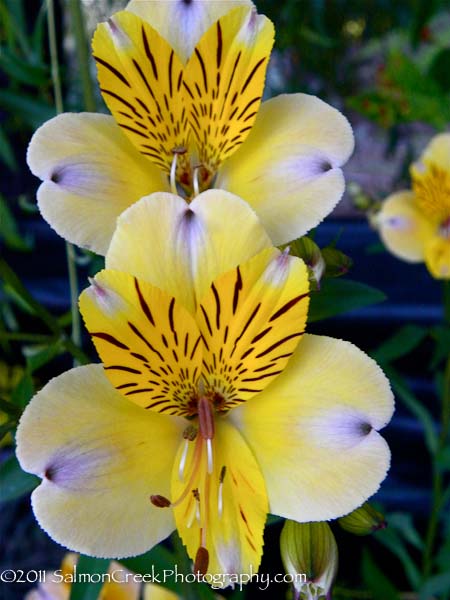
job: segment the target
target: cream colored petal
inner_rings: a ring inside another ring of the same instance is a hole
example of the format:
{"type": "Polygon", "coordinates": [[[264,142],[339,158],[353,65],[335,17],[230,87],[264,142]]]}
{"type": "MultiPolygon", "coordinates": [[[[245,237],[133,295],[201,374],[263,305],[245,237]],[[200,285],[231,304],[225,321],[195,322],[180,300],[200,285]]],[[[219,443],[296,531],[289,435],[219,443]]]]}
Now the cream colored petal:
{"type": "Polygon", "coordinates": [[[90,249],[100,254],[105,254],[115,227],[117,217],[129,206],[147,194],[168,189],[167,181],[163,174],[135,149],[110,116],[90,113],[64,113],[50,120],[40,127],[33,136],[28,149],[27,161],[32,173],[44,181],[38,191],[38,205],[43,216],[60,235],[71,242],[90,249]]]}
{"type": "Polygon", "coordinates": [[[172,194],[165,193],[157,194],[144,198],[121,216],[106,257],[106,268],[124,271],[149,282],[176,298],[187,309],[195,313],[197,300],[203,296],[215,278],[249,259],[272,243],[251,208],[239,198],[221,190],[209,190],[197,196],[191,204],[172,194]]]}
{"type": "Polygon", "coordinates": [[[138,15],[158,31],[161,36],[167,40],[185,64],[193,53],[196,45],[204,33],[221,17],[234,8],[241,6],[254,6],[250,0],[193,0],[189,1],[183,0],[131,0],[125,9],[138,15]]]}
{"type": "Polygon", "coordinates": [[[155,486],[163,493],[169,494],[172,464],[185,426],[183,420],[146,411],[123,398],[109,383],[100,365],[90,365],[73,369],[50,381],[32,400],[22,415],[17,432],[17,455],[22,468],[44,479],[32,495],[33,510],[40,525],[55,541],[76,551],[99,557],[123,557],[142,553],[161,541],[174,529],[172,511],[162,511],[151,504],[149,497],[155,486]]]}
{"type": "Polygon", "coordinates": [[[420,161],[432,163],[445,170],[450,172],[450,133],[442,133],[433,137],[426,148],[421,157],[420,161]]]}
{"type": "Polygon", "coordinates": [[[179,596],[175,593],[160,585],[149,583],[144,585],[144,591],[143,600],[181,600],[179,596]]]}
{"type": "Polygon", "coordinates": [[[393,398],[387,379],[375,362],[350,343],[326,337],[307,335],[297,349],[284,372],[258,396],[230,412],[230,419],[234,421],[253,451],[265,478],[269,497],[270,512],[300,522],[328,520],[347,514],[376,492],[389,467],[390,454],[386,443],[378,432],[391,418],[393,410],[393,398]]]}
{"type": "Polygon", "coordinates": [[[428,269],[434,278],[441,279],[450,279],[450,239],[436,236],[427,243],[425,247],[425,261],[428,269]]]}
{"type": "Polygon", "coordinates": [[[381,210],[376,217],[376,224],[383,242],[390,252],[402,259],[409,262],[422,262],[424,258],[424,250],[426,242],[435,234],[435,226],[428,222],[423,215],[414,204],[415,194],[407,189],[390,195],[384,202],[381,210]]]}
{"type": "Polygon", "coordinates": [[[288,242],[304,234],[319,223],[334,208],[344,192],[344,178],[340,168],[348,159],[353,150],[353,135],[349,123],[341,113],[317,98],[303,94],[280,95],[263,103],[253,128],[245,142],[230,159],[221,166],[215,187],[227,189],[248,201],[255,210],[276,245],[288,242]]]}

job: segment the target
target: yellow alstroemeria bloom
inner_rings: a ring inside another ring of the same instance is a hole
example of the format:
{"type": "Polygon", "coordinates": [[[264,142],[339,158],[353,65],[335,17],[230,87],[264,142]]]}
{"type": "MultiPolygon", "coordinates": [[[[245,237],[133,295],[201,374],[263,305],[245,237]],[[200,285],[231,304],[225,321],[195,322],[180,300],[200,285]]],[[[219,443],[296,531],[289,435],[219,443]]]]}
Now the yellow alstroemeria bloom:
{"type": "Polygon", "coordinates": [[[27,159],[32,172],[43,180],[38,192],[38,202],[42,215],[58,233],[70,241],[102,254],[106,253],[118,216],[130,205],[151,192],[177,190],[190,200],[198,191],[213,187],[227,190],[240,196],[253,206],[275,245],[285,243],[303,234],[316,225],[333,209],[345,189],[341,168],[353,150],[353,135],[347,120],[336,110],[317,98],[303,94],[282,95],[261,104],[266,69],[273,42],[273,25],[265,16],[257,15],[251,2],[138,1],[98,26],[92,43],[102,95],[113,116],[89,113],[59,115],[39,128],[30,142],[27,159]]]}
{"type": "MultiPolygon", "coordinates": [[[[46,572],[44,581],[36,588],[32,590],[25,596],[25,600],[69,600],[71,591],[71,587],[76,577],[76,567],[78,559],[77,555],[73,553],[68,553],[64,557],[61,568],[54,572],[50,571],[46,572]]],[[[105,580],[98,597],[99,600],[139,600],[140,596],[141,584],[134,579],[132,573],[116,562],[112,562],[109,568],[108,574],[104,574],[105,580]]],[[[172,600],[169,595],[167,599],[163,594],[159,595],[153,595],[147,594],[146,600],[172,600]]]]}
{"type": "Polygon", "coordinates": [[[450,133],[435,135],[418,161],[411,166],[412,190],[403,190],[390,195],[385,201],[380,212],[374,219],[384,243],[391,252],[400,258],[409,262],[424,262],[433,277],[441,279],[450,279],[450,133]]]}
{"type": "Polygon", "coordinates": [[[298,521],[331,519],[347,514],[373,494],[385,476],[389,462],[389,449],[378,432],[390,419],[394,405],[388,382],[376,363],[350,343],[325,337],[304,334],[309,298],[307,269],[302,261],[270,246],[270,240],[248,205],[225,191],[208,190],[189,203],[171,194],[155,194],[133,205],[120,218],[106,260],[106,269],[97,275],[80,299],[81,311],[104,365],[78,367],[52,380],[34,397],[22,416],[17,433],[17,455],[23,468],[44,478],[32,496],[33,509],[40,524],[57,542],[90,555],[119,557],[145,552],[177,528],[198,571],[212,575],[250,573],[260,566],[264,525],[268,511],[298,521]]]}

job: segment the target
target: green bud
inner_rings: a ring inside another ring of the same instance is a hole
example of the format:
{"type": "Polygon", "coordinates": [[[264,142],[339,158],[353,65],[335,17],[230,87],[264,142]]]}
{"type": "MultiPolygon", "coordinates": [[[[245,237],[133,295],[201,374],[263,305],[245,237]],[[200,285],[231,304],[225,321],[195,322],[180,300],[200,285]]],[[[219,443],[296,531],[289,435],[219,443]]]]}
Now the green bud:
{"type": "Polygon", "coordinates": [[[338,560],[338,551],[336,542],[329,525],[325,522],[298,523],[287,519],[283,528],[280,539],[281,556],[286,572],[292,576],[293,585],[297,593],[296,597],[302,600],[321,600],[328,597],[337,572],[338,560]]]}
{"type": "Polygon", "coordinates": [[[368,535],[380,529],[384,529],[387,525],[384,516],[373,508],[370,504],[366,502],[362,506],[351,513],[339,519],[338,520],[339,525],[345,530],[356,535],[368,535]]]}
{"type": "Polygon", "coordinates": [[[310,275],[310,281],[312,289],[318,289],[320,286],[320,281],[325,269],[325,263],[322,257],[320,248],[308,237],[305,236],[298,239],[289,244],[291,254],[302,259],[308,267],[310,275]]]}
{"type": "Polygon", "coordinates": [[[352,259],[336,248],[329,246],[322,249],[322,256],[325,262],[325,276],[330,277],[338,277],[346,274],[353,265],[352,259]]]}

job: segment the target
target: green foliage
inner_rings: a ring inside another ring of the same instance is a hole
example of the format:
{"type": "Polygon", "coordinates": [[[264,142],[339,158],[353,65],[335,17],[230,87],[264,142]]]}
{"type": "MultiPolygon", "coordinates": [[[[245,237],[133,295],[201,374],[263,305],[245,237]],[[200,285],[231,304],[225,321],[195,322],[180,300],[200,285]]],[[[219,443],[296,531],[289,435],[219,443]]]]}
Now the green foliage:
{"type": "Polygon", "coordinates": [[[15,456],[11,456],[0,465],[0,479],[1,483],[0,490],[0,503],[13,500],[26,494],[31,492],[39,483],[39,478],[33,475],[26,473],[21,469],[15,456]]]}
{"type": "Polygon", "coordinates": [[[347,279],[325,279],[322,283],[320,291],[311,293],[311,299],[308,317],[308,322],[312,322],[332,317],[374,304],[384,301],[386,297],[381,291],[367,285],[347,279]]]}

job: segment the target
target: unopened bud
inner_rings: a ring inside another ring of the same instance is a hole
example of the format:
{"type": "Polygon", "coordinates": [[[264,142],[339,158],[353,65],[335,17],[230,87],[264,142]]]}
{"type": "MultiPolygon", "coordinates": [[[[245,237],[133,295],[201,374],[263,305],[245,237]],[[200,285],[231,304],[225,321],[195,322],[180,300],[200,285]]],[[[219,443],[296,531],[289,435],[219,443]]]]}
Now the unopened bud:
{"type": "Polygon", "coordinates": [[[387,525],[384,516],[373,508],[370,504],[366,502],[362,506],[351,513],[339,519],[338,522],[341,527],[347,531],[356,535],[368,535],[380,529],[384,529],[387,525]]]}
{"type": "Polygon", "coordinates": [[[336,248],[329,246],[322,249],[322,254],[325,264],[325,275],[328,277],[338,277],[347,273],[353,264],[352,259],[336,248]]]}
{"type": "Polygon", "coordinates": [[[322,256],[320,248],[308,237],[305,236],[294,241],[290,245],[291,254],[300,258],[303,260],[309,269],[310,275],[311,289],[319,289],[321,279],[325,269],[325,263],[322,256]]]}
{"type": "Polygon", "coordinates": [[[281,556],[286,572],[292,576],[293,583],[298,598],[312,600],[322,600],[328,597],[337,572],[338,558],[337,544],[329,526],[326,522],[299,523],[287,520],[283,528],[280,540],[281,556]],[[306,582],[302,579],[300,575],[306,576],[306,582]]]}

